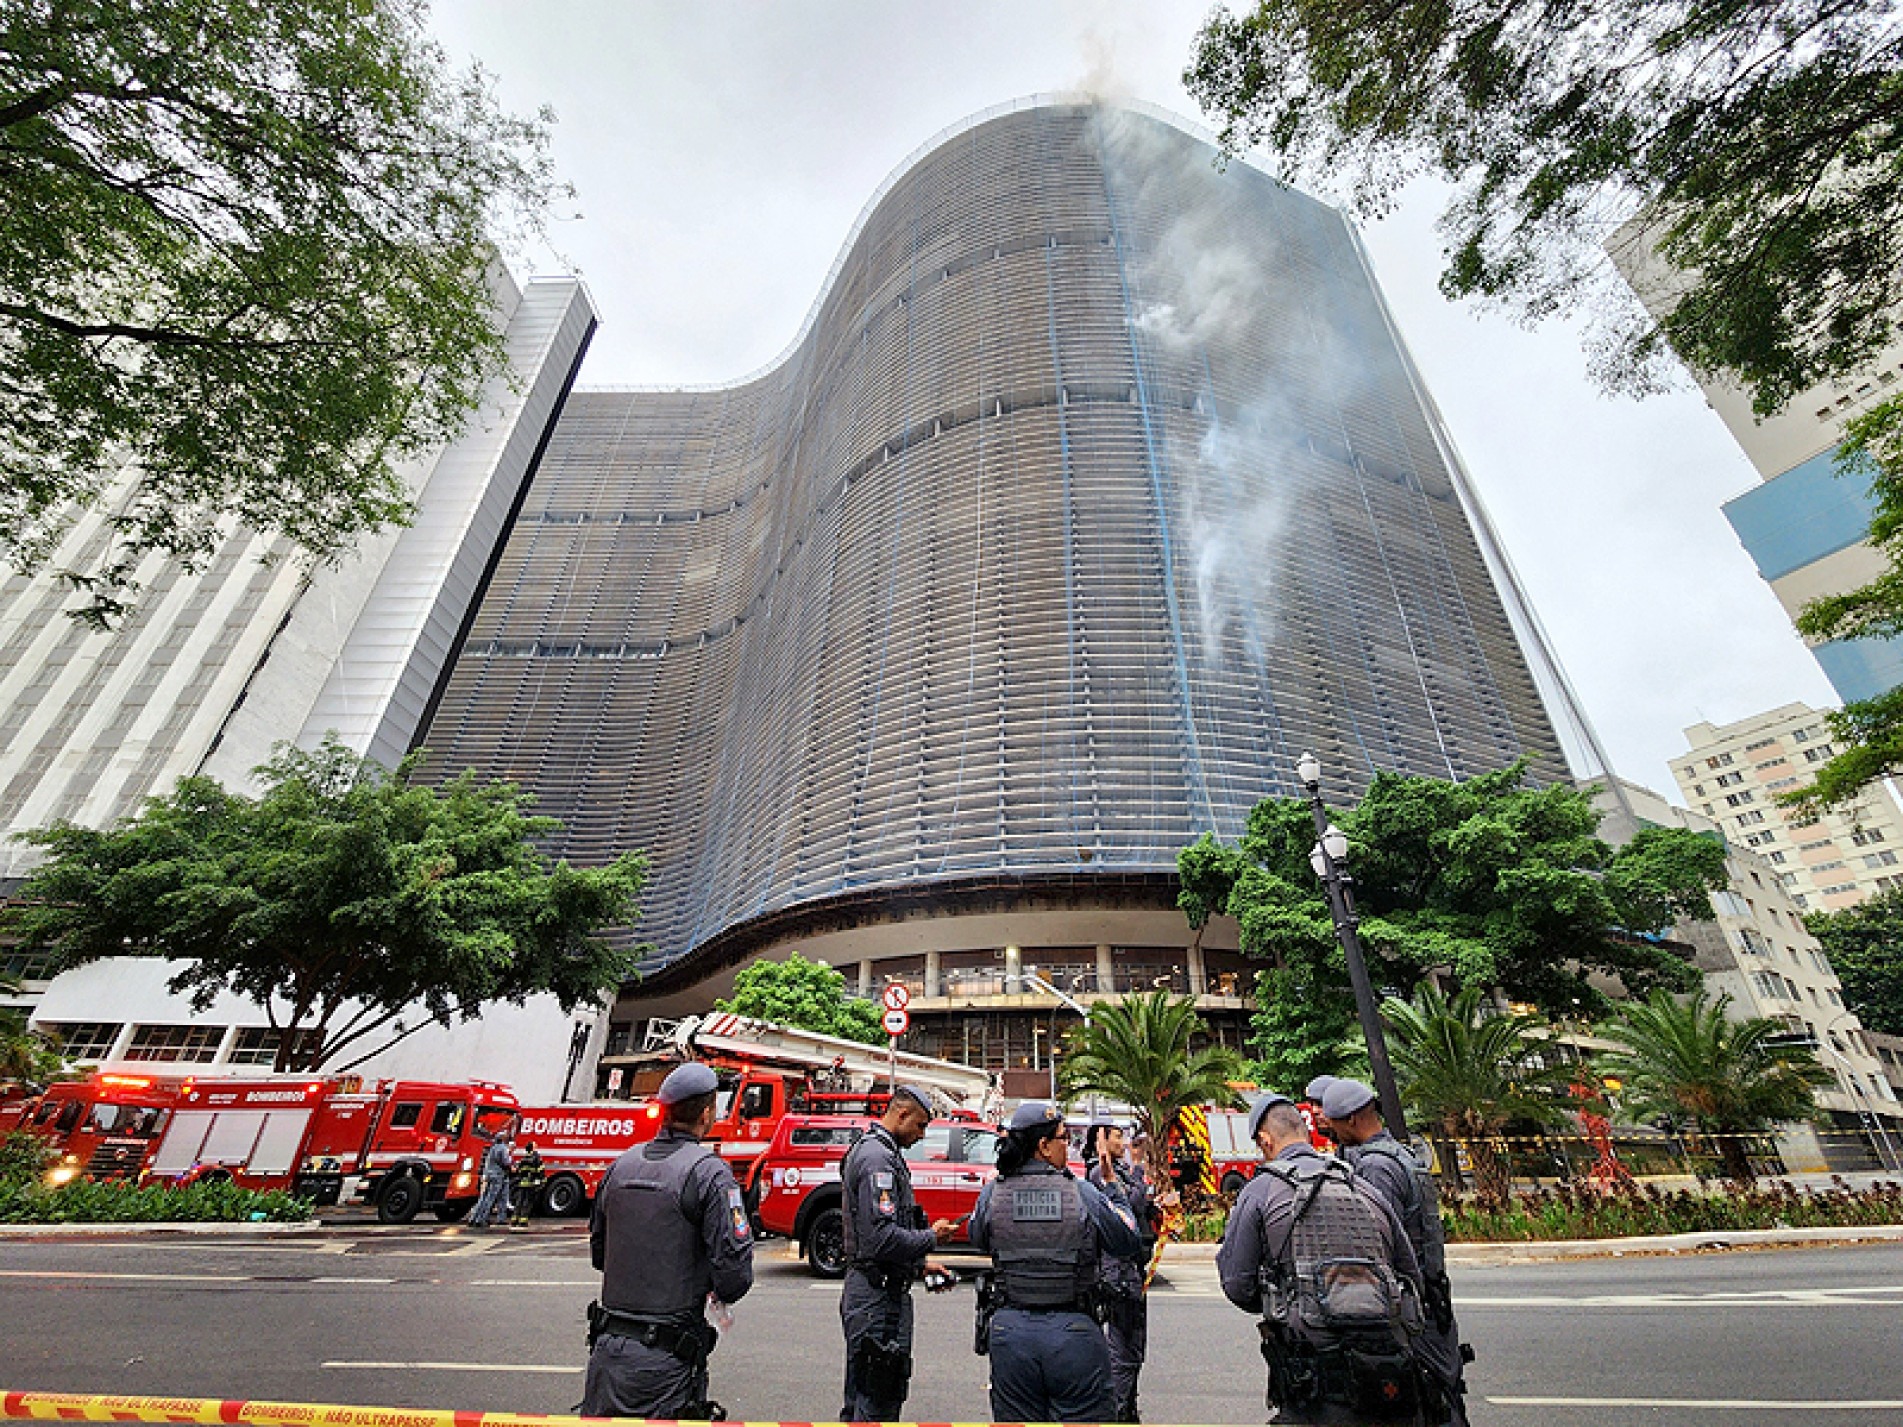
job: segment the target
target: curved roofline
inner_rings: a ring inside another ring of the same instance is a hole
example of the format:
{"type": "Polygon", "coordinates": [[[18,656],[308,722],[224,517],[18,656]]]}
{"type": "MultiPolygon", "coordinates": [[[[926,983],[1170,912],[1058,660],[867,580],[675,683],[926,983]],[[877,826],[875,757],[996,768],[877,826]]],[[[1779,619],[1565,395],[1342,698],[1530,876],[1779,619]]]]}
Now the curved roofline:
{"type": "MultiPolygon", "coordinates": [[[[912,150],[882,181],[861,208],[793,339],[772,359],[741,376],[727,380],[704,383],[660,384],[577,384],[575,393],[669,394],[725,391],[741,388],[758,381],[785,365],[807,340],[854,247],[879,205],[924,158],[954,139],[1004,115],[1044,108],[1092,106],[1125,110],[1156,120],[1220,151],[1218,135],[1198,122],[1147,101],[1132,99],[1107,100],[1081,92],[1039,92],[993,105],[946,126],[912,150]]],[[[1257,169],[1280,183],[1271,172],[1242,155],[1232,155],[1231,160],[1257,169]]]]}

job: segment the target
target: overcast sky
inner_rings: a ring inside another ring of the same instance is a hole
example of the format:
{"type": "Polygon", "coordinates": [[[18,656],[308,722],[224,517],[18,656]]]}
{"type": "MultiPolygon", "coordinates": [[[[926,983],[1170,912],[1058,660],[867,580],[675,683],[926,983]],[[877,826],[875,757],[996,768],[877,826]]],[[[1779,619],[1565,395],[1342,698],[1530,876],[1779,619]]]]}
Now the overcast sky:
{"type": "MultiPolygon", "coordinates": [[[[580,379],[585,386],[729,381],[774,360],[793,338],[862,206],[889,173],[942,129],[977,111],[1023,95],[1083,88],[1126,94],[1200,119],[1179,79],[1207,4],[955,0],[702,4],[591,0],[436,0],[434,29],[453,59],[491,69],[511,109],[555,108],[554,156],[578,192],[575,217],[554,226],[560,256],[586,279],[603,320],[580,379]]],[[[1382,287],[1563,663],[1621,774],[1673,793],[1667,760],[1683,751],[1686,724],[1730,721],[1794,700],[1834,705],[1830,689],[1718,509],[1756,481],[1752,469],[1694,388],[1641,403],[1601,395],[1588,380],[1577,330],[1556,322],[1529,334],[1507,318],[1449,304],[1438,294],[1437,194],[1422,189],[1392,217],[1363,229],[1382,287]]]]}

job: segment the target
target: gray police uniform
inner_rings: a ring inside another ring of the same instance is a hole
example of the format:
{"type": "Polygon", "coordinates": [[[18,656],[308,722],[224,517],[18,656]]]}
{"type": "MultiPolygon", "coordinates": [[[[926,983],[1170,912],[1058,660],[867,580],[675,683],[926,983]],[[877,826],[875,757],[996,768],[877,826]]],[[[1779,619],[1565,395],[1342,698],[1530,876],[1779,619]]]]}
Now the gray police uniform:
{"type": "Polygon", "coordinates": [[[668,1126],[652,1142],[629,1149],[611,1167],[596,1196],[591,1223],[591,1260],[603,1274],[600,1321],[588,1365],[582,1413],[592,1416],[687,1418],[706,1414],[707,1358],[715,1335],[704,1314],[709,1292],[728,1304],[741,1299],[752,1285],[753,1240],[744,1202],[730,1169],[713,1150],[683,1130],[668,1126]]]}
{"type": "Polygon", "coordinates": [[[1102,1261],[1100,1286],[1104,1295],[1105,1329],[1117,1422],[1138,1422],[1138,1381],[1147,1350],[1147,1299],[1145,1289],[1148,1262],[1155,1245],[1154,1219],[1147,1180],[1141,1168],[1121,1161],[1112,1164],[1112,1175],[1105,1176],[1105,1163],[1100,1159],[1090,1167],[1089,1182],[1100,1189],[1119,1187],[1142,1237],[1142,1255],[1134,1261],[1110,1257],[1102,1261]]]}
{"type": "Polygon", "coordinates": [[[1437,1189],[1430,1174],[1412,1152],[1384,1129],[1361,1145],[1342,1149],[1342,1155],[1360,1177],[1389,1202],[1419,1262],[1424,1291],[1425,1325],[1416,1345],[1422,1365],[1439,1382],[1447,1415],[1442,1420],[1458,1427],[1467,1427],[1464,1404],[1463,1357],[1451,1300],[1451,1287],[1446,1271],[1444,1226],[1440,1218],[1437,1189]]]}
{"type": "Polygon", "coordinates": [[[973,1246],[992,1255],[999,1303],[989,1334],[991,1419],[1017,1422],[1110,1421],[1115,1410],[1107,1345],[1092,1311],[1104,1257],[1133,1260],[1142,1254],[1142,1238],[1118,1187],[1105,1192],[1037,1158],[985,1187],[968,1223],[973,1246]]]}
{"type": "Polygon", "coordinates": [[[877,1123],[846,1153],[841,1168],[844,1243],[849,1265],[842,1288],[840,1312],[846,1343],[843,1421],[899,1421],[907,1393],[913,1337],[912,1280],[937,1240],[916,1205],[908,1165],[894,1138],[877,1123]]]}
{"type": "MultiPolygon", "coordinates": [[[[1285,1336],[1269,1329],[1274,1305],[1265,1301],[1264,1282],[1293,1263],[1297,1210],[1303,1210],[1316,1177],[1332,1173],[1350,1190],[1349,1213],[1319,1224],[1309,1220],[1307,1232],[1335,1236],[1328,1253],[1382,1264],[1406,1283],[1404,1294],[1412,1294],[1418,1312],[1419,1268],[1411,1247],[1388,1202],[1375,1190],[1304,1143],[1285,1147],[1242,1191],[1230,1215],[1216,1261],[1224,1294],[1243,1311],[1265,1314],[1265,1350],[1282,1355],[1283,1369],[1297,1379],[1294,1390],[1271,1366],[1271,1405],[1279,1408],[1276,1423],[1359,1424],[1371,1419],[1355,1402],[1345,1367],[1332,1352],[1333,1341],[1321,1332],[1302,1329],[1285,1336]],[[1317,1356],[1324,1347],[1332,1350],[1325,1362],[1317,1356]],[[1302,1390],[1312,1382],[1314,1393],[1302,1390]]],[[[1390,1420],[1419,1423],[1424,1420],[1418,1412],[1390,1420]]]]}

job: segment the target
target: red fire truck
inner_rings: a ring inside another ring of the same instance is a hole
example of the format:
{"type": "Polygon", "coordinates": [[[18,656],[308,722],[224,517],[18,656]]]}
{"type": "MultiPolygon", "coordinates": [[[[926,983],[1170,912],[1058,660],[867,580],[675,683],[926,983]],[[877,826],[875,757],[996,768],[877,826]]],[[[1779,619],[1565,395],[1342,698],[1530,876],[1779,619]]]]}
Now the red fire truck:
{"type": "Polygon", "coordinates": [[[20,1103],[12,1117],[19,1126],[44,1138],[61,1157],[49,1176],[55,1184],[81,1176],[97,1179],[137,1178],[142,1172],[150,1149],[164,1131],[186,1077],[97,1072],[79,1079],[55,1083],[35,1100],[20,1103]]]}
{"type": "Polygon", "coordinates": [[[383,1223],[409,1223],[426,1206],[444,1221],[462,1217],[479,1194],[481,1159],[497,1132],[513,1123],[519,1111],[509,1088],[490,1082],[441,1083],[401,1080],[364,1084],[359,1076],[273,1077],[246,1080],[202,1079],[183,1086],[162,1137],[145,1165],[146,1175],[181,1183],[223,1179],[253,1189],[288,1189],[321,1205],[338,1203],[350,1178],[357,1178],[356,1197],[374,1204],[383,1223]]]}

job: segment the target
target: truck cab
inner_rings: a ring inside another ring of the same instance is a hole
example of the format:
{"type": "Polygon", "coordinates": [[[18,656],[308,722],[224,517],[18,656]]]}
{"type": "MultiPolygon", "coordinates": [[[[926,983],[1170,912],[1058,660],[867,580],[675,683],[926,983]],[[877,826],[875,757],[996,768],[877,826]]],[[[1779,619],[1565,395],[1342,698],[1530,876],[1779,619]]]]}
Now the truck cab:
{"type": "Polygon", "coordinates": [[[180,1078],[100,1072],[78,1080],[54,1083],[20,1119],[20,1127],[40,1136],[59,1152],[61,1158],[50,1175],[55,1183],[82,1176],[93,1179],[137,1179],[143,1172],[151,1149],[165,1131],[179,1097],[180,1078]]]}
{"type": "Polygon", "coordinates": [[[357,1198],[375,1205],[381,1223],[409,1223],[425,1207],[446,1222],[464,1217],[479,1195],[482,1158],[499,1132],[513,1125],[520,1111],[515,1096],[507,1087],[491,1082],[445,1083],[398,1081],[381,1083],[374,1092],[377,1108],[363,1156],[357,1198]]]}

